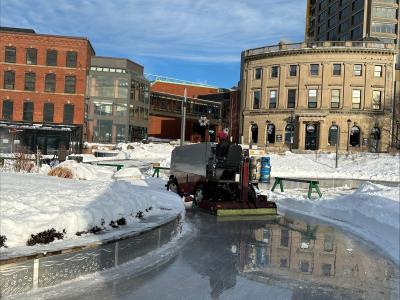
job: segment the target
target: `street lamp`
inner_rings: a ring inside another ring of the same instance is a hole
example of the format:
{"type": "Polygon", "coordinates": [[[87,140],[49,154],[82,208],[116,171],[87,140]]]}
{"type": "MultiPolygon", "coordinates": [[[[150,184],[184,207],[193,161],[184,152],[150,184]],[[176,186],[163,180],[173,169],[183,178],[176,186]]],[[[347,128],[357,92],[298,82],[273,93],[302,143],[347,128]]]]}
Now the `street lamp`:
{"type": "Polygon", "coordinates": [[[332,121],[332,126],[336,126],[336,149],[335,164],[335,168],[338,168],[338,152],[339,148],[340,134],[340,127],[335,124],[337,123],[333,122],[332,121]]]}
{"type": "Polygon", "coordinates": [[[350,126],[352,121],[350,120],[352,119],[348,119],[347,122],[348,128],[347,143],[347,152],[349,152],[349,146],[350,130],[350,126]]]}

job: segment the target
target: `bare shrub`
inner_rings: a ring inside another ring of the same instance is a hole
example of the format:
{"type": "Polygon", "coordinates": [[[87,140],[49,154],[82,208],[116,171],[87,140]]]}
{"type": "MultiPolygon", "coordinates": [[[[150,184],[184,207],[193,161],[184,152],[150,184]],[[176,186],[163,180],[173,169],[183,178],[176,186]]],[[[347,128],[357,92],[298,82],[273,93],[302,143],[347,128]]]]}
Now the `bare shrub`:
{"type": "Polygon", "coordinates": [[[73,178],[73,174],[71,170],[67,168],[63,167],[55,167],[57,168],[53,168],[48,174],[49,176],[53,176],[62,178],[66,178],[71,179],[73,178]]]}
{"type": "Polygon", "coordinates": [[[14,170],[17,172],[28,172],[28,173],[33,171],[35,167],[35,164],[33,160],[32,161],[33,157],[26,148],[20,148],[22,149],[18,152],[14,154],[15,159],[14,170]]]}

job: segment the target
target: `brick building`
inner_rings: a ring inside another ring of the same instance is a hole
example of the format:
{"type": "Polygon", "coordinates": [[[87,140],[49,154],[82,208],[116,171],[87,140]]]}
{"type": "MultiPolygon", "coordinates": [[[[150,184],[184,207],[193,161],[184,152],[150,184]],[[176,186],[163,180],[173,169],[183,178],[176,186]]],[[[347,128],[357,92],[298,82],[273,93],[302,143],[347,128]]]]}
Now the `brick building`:
{"type": "Polygon", "coordinates": [[[198,98],[199,95],[210,94],[214,94],[218,92],[218,88],[165,77],[154,76],[152,75],[147,77],[152,81],[150,88],[150,110],[148,136],[167,139],[179,139],[181,127],[181,109],[185,88],[187,91],[187,113],[185,135],[185,140],[195,141],[208,140],[208,133],[205,126],[199,126],[199,120],[202,116],[207,117],[210,121],[209,129],[212,133],[211,140],[213,140],[218,130],[222,129],[222,119],[221,115],[222,109],[222,103],[218,101],[203,100],[198,98]]]}
{"type": "Polygon", "coordinates": [[[22,145],[34,152],[37,147],[45,154],[55,153],[60,147],[64,147],[71,152],[77,152],[81,151],[82,130],[84,122],[84,107],[86,87],[86,82],[91,56],[94,55],[94,51],[88,39],[79,37],[60,36],[36,33],[30,29],[22,29],[1,27],[0,32],[0,152],[14,151],[16,145],[22,145]]]}

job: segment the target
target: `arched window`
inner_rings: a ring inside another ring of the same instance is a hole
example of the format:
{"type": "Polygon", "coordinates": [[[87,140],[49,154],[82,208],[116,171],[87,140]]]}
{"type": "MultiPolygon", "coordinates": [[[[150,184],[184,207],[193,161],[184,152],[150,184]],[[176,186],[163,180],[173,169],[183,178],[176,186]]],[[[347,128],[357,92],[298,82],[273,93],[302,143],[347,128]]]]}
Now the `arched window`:
{"type": "Polygon", "coordinates": [[[289,144],[294,142],[292,140],[294,137],[294,125],[290,123],[286,125],[285,130],[285,143],[289,144]]]}
{"type": "Polygon", "coordinates": [[[73,124],[74,118],[74,105],[72,104],[64,104],[64,108],[63,123],[66,124],[73,124]]]}
{"type": "Polygon", "coordinates": [[[329,128],[328,141],[329,145],[332,146],[336,146],[337,141],[339,137],[339,127],[337,125],[333,125],[329,128]]]}
{"type": "Polygon", "coordinates": [[[267,124],[266,133],[266,142],[272,144],[270,143],[275,143],[275,125],[273,124],[267,124]]]}
{"type": "Polygon", "coordinates": [[[370,140],[371,138],[370,144],[369,151],[373,153],[375,153],[379,152],[379,141],[381,137],[381,133],[380,129],[376,126],[372,128],[370,135],[370,140]]]}
{"type": "Polygon", "coordinates": [[[251,143],[253,144],[257,144],[258,142],[258,125],[256,124],[252,124],[250,129],[251,133],[251,143]]]}
{"type": "Polygon", "coordinates": [[[350,130],[350,145],[353,146],[360,146],[360,140],[361,132],[359,127],[357,126],[353,126],[350,130]]]}

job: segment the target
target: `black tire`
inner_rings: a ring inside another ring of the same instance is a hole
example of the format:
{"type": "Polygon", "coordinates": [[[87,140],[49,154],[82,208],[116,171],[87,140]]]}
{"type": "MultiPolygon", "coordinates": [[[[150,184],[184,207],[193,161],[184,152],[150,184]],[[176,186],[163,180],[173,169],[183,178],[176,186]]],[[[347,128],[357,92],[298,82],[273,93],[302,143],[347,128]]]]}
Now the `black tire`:
{"type": "Polygon", "coordinates": [[[178,194],[179,190],[178,184],[176,180],[169,180],[167,184],[167,190],[175,193],[178,194]]]}
{"type": "Polygon", "coordinates": [[[205,190],[203,186],[200,185],[196,187],[194,194],[194,198],[195,202],[197,205],[203,201],[205,199],[206,195],[205,190]]]}

